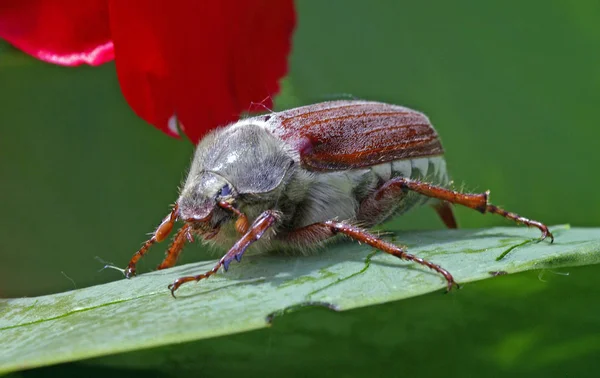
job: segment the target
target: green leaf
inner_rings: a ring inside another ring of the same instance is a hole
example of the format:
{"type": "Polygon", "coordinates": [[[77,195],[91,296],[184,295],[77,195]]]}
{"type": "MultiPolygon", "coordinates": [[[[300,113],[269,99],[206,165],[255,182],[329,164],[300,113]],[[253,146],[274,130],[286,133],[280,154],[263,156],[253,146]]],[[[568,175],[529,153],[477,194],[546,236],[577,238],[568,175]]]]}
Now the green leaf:
{"type": "MultiPolygon", "coordinates": [[[[318,305],[337,310],[344,310],[411,297],[444,288],[445,283],[441,276],[413,263],[404,262],[366,246],[350,242],[339,242],[318,255],[291,257],[275,255],[246,256],[241,264],[232,265],[230,271],[199,283],[181,286],[176,300],[170,296],[167,285],[180,276],[204,272],[213,266],[214,261],[190,264],[163,271],[156,271],[133,278],[64,293],[34,298],[11,299],[0,302],[0,336],[3,352],[0,358],[0,373],[9,371],[211,337],[266,327],[277,316],[307,305],[318,305]]],[[[553,228],[556,239],[554,244],[537,241],[538,231],[521,228],[497,228],[477,230],[402,232],[385,235],[388,240],[407,245],[412,253],[446,267],[461,284],[494,276],[499,272],[512,273],[527,270],[594,264],[600,262],[600,230],[557,226],[553,228]]],[[[461,295],[461,290],[470,290],[467,284],[460,289],[450,295],[461,295]]]]}

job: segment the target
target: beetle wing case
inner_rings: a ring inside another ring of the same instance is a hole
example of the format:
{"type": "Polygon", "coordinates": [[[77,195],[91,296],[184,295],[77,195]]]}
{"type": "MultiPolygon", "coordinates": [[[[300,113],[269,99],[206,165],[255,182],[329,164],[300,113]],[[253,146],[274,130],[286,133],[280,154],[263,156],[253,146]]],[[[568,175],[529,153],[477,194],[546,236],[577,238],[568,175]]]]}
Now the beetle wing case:
{"type": "Polygon", "coordinates": [[[272,132],[297,149],[304,168],[315,171],[334,171],[361,168],[398,160],[440,155],[444,152],[436,131],[425,114],[405,107],[376,102],[355,101],[335,101],[306,106],[272,114],[268,122],[272,127],[272,132]]]}

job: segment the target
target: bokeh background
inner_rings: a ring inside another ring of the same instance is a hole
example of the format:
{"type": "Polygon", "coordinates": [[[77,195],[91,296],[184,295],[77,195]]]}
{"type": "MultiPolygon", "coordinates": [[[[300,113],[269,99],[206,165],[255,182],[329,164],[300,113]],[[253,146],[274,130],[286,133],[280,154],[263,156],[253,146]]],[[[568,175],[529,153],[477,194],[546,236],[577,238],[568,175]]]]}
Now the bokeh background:
{"type": "MultiPolygon", "coordinates": [[[[299,26],[295,35],[289,75],[277,100],[277,109],[351,96],[405,105],[427,113],[442,138],[450,171],[457,185],[472,191],[492,190],[492,202],[546,223],[588,227],[600,226],[599,166],[600,158],[600,1],[482,1],[318,1],[297,1],[299,26]]],[[[44,295],[123,278],[117,270],[101,270],[106,261],[122,267],[169,209],[194,151],[190,141],[171,139],[136,117],[121,95],[112,63],[98,68],[63,68],[37,62],[4,44],[0,46],[0,297],[44,295]]],[[[131,374],[153,369],[168,377],[179,369],[201,369],[209,374],[239,373],[260,375],[275,370],[288,374],[341,375],[388,373],[442,375],[593,376],[600,351],[600,266],[553,272],[531,272],[472,284],[452,296],[432,295],[335,315],[315,309],[284,317],[271,329],[211,340],[33,371],[29,375],[57,372],[131,374]]],[[[441,223],[428,208],[390,222],[405,229],[441,228],[441,223]]],[[[484,227],[507,224],[502,218],[456,209],[461,227],[484,227]]],[[[139,265],[140,272],[152,270],[163,256],[160,246],[139,265]]],[[[187,248],[182,263],[213,257],[197,246],[187,248]]]]}

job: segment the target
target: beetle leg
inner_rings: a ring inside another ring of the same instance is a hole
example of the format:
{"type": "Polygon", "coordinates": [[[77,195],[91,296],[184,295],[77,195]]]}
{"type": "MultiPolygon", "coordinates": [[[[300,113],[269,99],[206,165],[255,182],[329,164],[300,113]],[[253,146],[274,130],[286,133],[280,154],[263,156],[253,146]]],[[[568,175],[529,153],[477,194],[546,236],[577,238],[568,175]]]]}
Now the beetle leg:
{"type": "Polygon", "coordinates": [[[178,206],[176,204],[169,215],[166,216],[156,230],[151,238],[145,242],[142,246],[132,257],[124,273],[126,278],[130,278],[136,274],[136,264],[147,252],[154,243],[163,241],[170,233],[178,216],[178,206]]]}
{"type": "Polygon", "coordinates": [[[509,212],[489,203],[488,201],[489,191],[479,194],[462,193],[441,187],[422,182],[401,177],[397,177],[383,184],[374,195],[376,199],[383,198],[395,192],[410,190],[428,197],[434,198],[451,203],[465,206],[483,213],[490,213],[497,214],[521,224],[538,228],[542,233],[542,240],[548,237],[554,242],[554,237],[546,225],[540,222],[523,217],[515,213],[509,212]]]}
{"type": "Polygon", "coordinates": [[[194,276],[187,276],[179,278],[168,286],[173,296],[175,297],[174,293],[184,283],[192,281],[198,281],[209,277],[213,275],[222,267],[227,271],[231,262],[234,258],[239,262],[247,248],[260,239],[267,230],[279,219],[279,215],[275,212],[271,210],[267,210],[260,215],[253,223],[248,230],[234,245],[219,261],[212,269],[202,274],[194,276]]]}
{"type": "Polygon", "coordinates": [[[300,245],[310,245],[317,242],[322,241],[339,233],[344,234],[361,243],[367,244],[382,251],[404,260],[412,261],[427,267],[439,273],[446,279],[447,285],[447,290],[450,291],[454,285],[458,286],[449,272],[443,268],[426,260],[408,253],[404,249],[393,244],[385,241],[370,233],[360,228],[346,223],[335,221],[327,221],[322,223],[316,223],[293,231],[284,236],[287,241],[300,245]]]}
{"type": "Polygon", "coordinates": [[[191,241],[192,239],[191,232],[189,224],[186,223],[178,230],[171,244],[167,250],[165,258],[157,268],[159,270],[166,269],[174,266],[176,263],[179,256],[182,251],[186,241],[191,241]]]}
{"type": "Polygon", "coordinates": [[[458,228],[451,204],[446,201],[440,201],[439,203],[432,206],[447,228],[454,229],[458,228]]]}
{"type": "MultiPolygon", "coordinates": [[[[406,193],[401,187],[386,185],[387,181],[377,190],[362,201],[356,217],[358,222],[363,226],[367,227],[371,227],[382,222],[384,219],[388,218],[390,214],[406,193]]],[[[446,201],[438,201],[438,203],[432,206],[444,223],[449,228],[457,228],[457,223],[454,216],[452,208],[450,203],[446,201]]]]}
{"type": "Polygon", "coordinates": [[[246,233],[249,227],[249,223],[248,219],[245,214],[241,212],[230,203],[223,201],[218,202],[218,204],[221,208],[228,210],[234,213],[238,218],[235,223],[235,227],[237,232],[242,235],[246,233]]]}

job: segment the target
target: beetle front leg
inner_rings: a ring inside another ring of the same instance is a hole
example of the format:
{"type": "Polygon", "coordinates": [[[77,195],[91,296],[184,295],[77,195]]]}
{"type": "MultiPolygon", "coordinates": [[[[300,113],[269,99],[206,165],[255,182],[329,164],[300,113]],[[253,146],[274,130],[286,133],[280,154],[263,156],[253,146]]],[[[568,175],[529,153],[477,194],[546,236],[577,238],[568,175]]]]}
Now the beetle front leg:
{"type": "Polygon", "coordinates": [[[178,206],[176,204],[170,214],[166,216],[156,230],[151,238],[145,242],[141,248],[133,255],[124,273],[126,278],[130,278],[136,274],[136,264],[147,252],[154,243],[163,241],[169,234],[171,232],[178,215],[178,206]]]}
{"type": "Polygon", "coordinates": [[[184,224],[177,232],[171,244],[167,250],[165,258],[157,268],[159,270],[166,269],[172,267],[176,264],[178,258],[182,251],[186,241],[192,241],[191,230],[189,224],[184,224]]]}
{"type": "Polygon", "coordinates": [[[279,219],[279,215],[275,211],[269,210],[262,213],[254,222],[247,231],[219,261],[212,269],[202,274],[194,276],[188,276],[179,278],[168,286],[174,298],[176,290],[184,283],[192,281],[198,281],[214,275],[222,266],[226,272],[233,258],[239,262],[247,248],[260,239],[267,230],[279,219]]]}
{"type": "Polygon", "coordinates": [[[451,203],[465,206],[483,213],[491,213],[500,215],[506,218],[525,225],[538,228],[542,234],[541,240],[550,237],[552,243],[555,239],[546,225],[540,222],[523,217],[515,213],[504,210],[488,202],[489,191],[479,194],[462,193],[441,187],[422,182],[401,177],[397,177],[385,183],[375,194],[375,198],[381,198],[395,192],[410,190],[429,197],[434,198],[451,203]]]}

